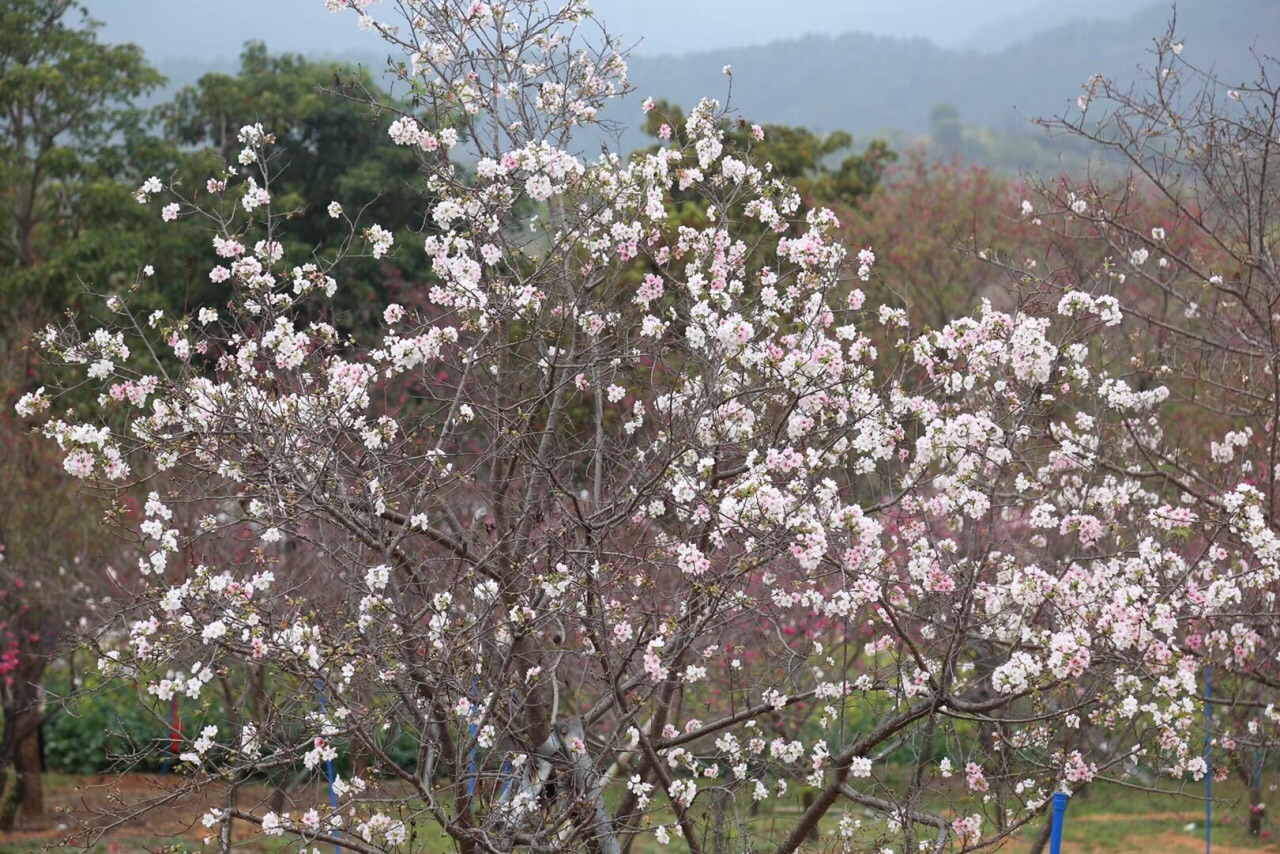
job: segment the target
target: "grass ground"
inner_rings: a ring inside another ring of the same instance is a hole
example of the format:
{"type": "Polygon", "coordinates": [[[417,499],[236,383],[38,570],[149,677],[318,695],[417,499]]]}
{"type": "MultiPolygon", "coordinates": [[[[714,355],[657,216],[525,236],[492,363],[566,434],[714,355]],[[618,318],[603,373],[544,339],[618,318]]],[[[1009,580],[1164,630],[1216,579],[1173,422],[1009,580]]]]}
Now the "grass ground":
{"type": "MultiPolygon", "coordinates": [[[[1098,784],[1070,802],[1064,827],[1063,851],[1069,854],[1092,854],[1106,852],[1165,852],[1175,854],[1205,851],[1205,831],[1206,815],[1203,785],[1197,782],[1181,793],[1160,795],[1112,784],[1098,784]]],[[[1214,785],[1213,827],[1211,837],[1212,851],[1221,854],[1262,851],[1280,851],[1280,827],[1275,820],[1265,820],[1262,837],[1253,837],[1247,831],[1248,808],[1243,785],[1232,780],[1214,785]]],[[[1035,834],[1030,828],[1017,837],[1019,841],[1011,850],[1027,850],[1035,834]]]]}
{"type": "MultiPolygon", "coordinates": [[[[1064,854],[1104,854],[1138,852],[1189,854],[1205,850],[1203,790],[1197,786],[1180,793],[1156,794],[1111,784],[1096,784],[1069,804],[1063,845],[1064,854]]],[[[0,838],[0,854],[21,854],[87,844],[92,839],[77,828],[93,813],[115,817],[123,816],[126,804],[161,795],[170,780],[148,775],[123,775],[116,777],[73,777],[49,775],[44,780],[50,816],[44,827],[27,828],[0,838]]],[[[94,842],[95,854],[201,850],[200,840],[208,831],[197,823],[207,804],[188,799],[127,823],[94,842]]],[[[1242,854],[1246,852],[1280,852],[1280,823],[1267,820],[1262,837],[1249,836],[1243,788],[1232,781],[1216,785],[1211,850],[1217,854],[1242,854]]],[[[798,792],[794,797],[748,820],[759,851],[768,850],[768,840],[781,838],[802,808],[798,792]]],[[[255,840],[246,825],[238,835],[236,850],[256,854],[276,854],[285,850],[283,839],[255,840]]],[[[453,850],[446,841],[423,825],[411,850],[428,854],[453,850]]],[[[633,854],[679,853],[689,850],[678,838],[663,847],[647,834],[632,847],[633,854]]],[[[1001,851],[1028,851],[1038,828],[1038,823],[1011,837],[1001,851]]],[[[241,794],[242,807],[264,799],[268,793],[250,788],[241,794]]],[[[857,814],[867,826],[875,827],[880,818],[869,812],[857,814]]],[[[833,832],[839,815],[832,815],[822,827],[833,832]]],[[[829,851],[833,848],[816,844],[810,851],[829,851]]]]}

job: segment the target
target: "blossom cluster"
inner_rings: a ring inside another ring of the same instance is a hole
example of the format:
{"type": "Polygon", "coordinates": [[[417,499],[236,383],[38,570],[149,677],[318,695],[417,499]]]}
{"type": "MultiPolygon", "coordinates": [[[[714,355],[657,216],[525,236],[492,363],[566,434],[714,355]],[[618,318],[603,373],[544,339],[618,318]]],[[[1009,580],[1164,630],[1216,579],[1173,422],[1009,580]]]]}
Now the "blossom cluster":
{"type": "MultiPolygon", "coordinates": [[[[1116,760],[1079,733],[1083,727],[1129,728],[1132,751],[1176,775],[1202,773],[1194,710],[1203,655],[1246,669],[1262,646],[1239,605],[1260,600],[1280,576],[1280,548],[1256,488],[1242,483],[1197,507],[1134,471],[1133,461],[1165,440],[1157,418],[1166,388],[1134,388],[1104,360],[1099,336],[1126,321],[1114,295],[1070,289],[1055,306],[987,301],[971,316],[917,331],[898,307],[866,304],[874,251],[850,253],[831,210],[805,209],[797,192],[728,143],[726,110],[709,98],[690,113],[683,140],[631,158],[578,156],[554,133],[588,121],[626,79],[616,51],[574,49],[586,8],[513,0],[495,3],[404,3],[411,16],[398,28],[370,18],[368,3],[338,2],[409,53],[402,72],[447,111],[400,114],[387,143],[415,148],[433,193],[423,245],[433,276],[374,312],[386,329],[368,344],[318,318],[343,281],[342,262],[291,264],[276,231],[288,227],[268,190],[275,137],[257,124],[241,130],[239,165],[209,179],[240,208],[211,239],[210,280],[230,293],[225,303],[88,333],[50,329],[45,351],[102,392],[99,413],[47,417],[43,429],[64,450],[66,470],[106,488],[149,490],[133,528],[145,596],[102,672],[140,681],[155,698],[206,700],[232,668],[266,669],[283,689],[257,717],[187,732],[181,759],[192,774],[263,773],[293,764],[313,773],[357,744],[410,792],[336,779],[337,810],[322,802],[252,816],[264,835],[350,834],[375,851],[404,845],[410,827],[386,805],[426,810],[455,839],[531,837],[544,848],[588,836],[607,849],[615,819],[631,834],[660,803],[676,818],[651,832],[695,839],[717,789],[751,800],[781,798],[798,783],[827,792],[814,811],[845,799],[883,813],[879,824],[840,821],[840,845],[867,844],[883,831],[970,847],[1104,773],[1116,760]],[[896,738],[941,731],[960,749],[917,776],[929,783],[964,772],[953,820],[909,818],[917,793],[893,792],[877,772],[896,738]],[[598,821],[601,753],[618,757],[623,801],[615,816],[598,821]],[[416,770],[392,770],[386,733],[396,727],[421,747],[416,770]],[[972,722],[1003,712],[997,756],[972,737],[972,722]],[[478,156],[469,181],[446,156],[465,137],[478,156]],[[673,217],[676,198],[698,198],[699,217],[673,217]],[[158,365],[146,363],[152,338],[168,345],[158,365]],[[877,725],[851,726],[854,710],[877,725]]],[[[394,263],[392,230],[374,223],[358,230],[372,256],[394,263]]],[[[1247,452],[1252,434],[1238,430],[1212,446],[1223,463],[1247,452]]],[[[52,395],[42,390],[18,402],[24,417],[44,417],[52,395]]],[[[137,191],[143,203],[170,191],[152,179],[137,191]]],[[[131,301],[117,296],[112,311],[134,322],[131,301]]],[[[207,827],[241,818],[210,810],[207,827]]],[[[340,200],[327,210],[347,228],[340,200]]]]}

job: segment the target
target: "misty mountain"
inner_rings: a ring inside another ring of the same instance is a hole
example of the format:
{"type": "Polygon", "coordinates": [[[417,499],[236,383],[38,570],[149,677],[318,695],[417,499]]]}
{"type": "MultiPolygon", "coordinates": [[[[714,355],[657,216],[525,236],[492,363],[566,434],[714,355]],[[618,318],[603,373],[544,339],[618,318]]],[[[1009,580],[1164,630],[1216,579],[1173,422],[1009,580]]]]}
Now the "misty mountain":
{"type": "MultiPolygon", "coordinates": [[[[985,50],[945,48],[923,38],[901,39],[857,33],[778,40],[759,46],[709,50],[682,56],[633,56],[630,64],[635,93],[609,109],[605,115],[630,128],[640,124],[640,101],[647,96],[666,99],[689,109],[702,96],[726,98],[739,114],[755,122],[804,126],[822,132],[846,129],[865,142],[873,135],[886,135],[897,145],[928,132],[930,111],[940,103],[954,105],[962,125],[975,131],[1031,139],[1044,150],[1013,163],[1006,150],[990,163],[1016,168],[1051,154],[1030,119],[1071,113],[1083,82],[1096,72],[1121,80],[1138,80],[1140,68],[1149,70],[1152,41],[1165,33],[1171,8],[1161,3],[1144,7],[1120,20],[1074,20],[1050,25],[1001,48],[985,50]],[[732,81],[721,73],[725,64],[733,66],[732,81]]],[[[1274,56],[1280,54],[1280,3],[1275,0],[1182,0],[1178,8],[1179,33],[1186,46],[1181,58],[1216,71],[1225,81],[1237,83],[1250,77],[1255,69],[1249,47],[1274,56]]],[[[228,58],[214,62],[172,60],[157,63],[170,79],[169,92],[211,70],[234,72],[238,63],[228,58]]],[[[999,32],[1004,39],[1018,27],[1033,28],[1066,12],[1044,5],[1028,8],[1024,2],[1022,17],[1010,16],[999,32]]],[[[346,49],[309,52],[378,69],[385,64],[384,54],[346,49]]],[[[634,128],[616,142],[624,151],[649,143],[634,128]]],[[[1087,15],[1102,8],[1102,0],[1081,0],[1070,8],[1087,15]]],[[[1109,0],[1113,8],[1137,5],[1141,0],[1109,0]]],[[[601,139],[584,139],[584,150],[598,149],[601,139]]],[[[289,48],[269,40],[272,50],[289,48]]]]}
{"type": "MultiPolygon", "coordinates": [[[[808,35],[858,32],[893,38],[924,38],[947,47],[978,46],[993,33],[1004,33],[1002,45],[1040,29],[1075,17],[1122,17],[1147,0],[1078,0],[1030,7],[1026,0],[748,0],[597,0],[592,4],[598,18],[638,54],[651,56],[740,47],[781,39],[799,39],[808,35]]],[[[104,39],[139,43],[154,60],[234,60],[246,39],[265,39],[275,50],[329,55],[376,50],[376,35],[358,31],[351,13],[327,14],[320,0],[82,0],[95,18],[105,22],[104,39]]]]}
{"type": "MultiPolygon", "coordinates": [[[[979,26],[968,35],[954,42],[938,41],[941,45],[982,52],[996,52],[1006,49],[1046,31],[1077,21],[1100,21],[1123,20],[1142,10],[1153,7],[1152,0],[1075,0],[1065,3],[1054,0],[1042,0],[1037,4],[1022,4],[995,23],[979,26]]],[[[1166,3],[1163,8],[1166,12],[1171,4],[1166,3]]]]}
{"type": "MultiPolygon", "coordinates": [[[[954,105],[963,124],[1004,132],[1024,131],[1033,117],[1060,115],[1072,109],[1084,81],[1097,72],[1122,81],[1135,80],[1149,67],[1154,40],[1166,32],[1170,11],[1164,4],[1147,7],[1120,21],[1073,21],[1049,28],[993,53],[943,48],[923,39],[903,40],[857,34],[780,41],[752,48],[711,51],[680,57],[633,57],[631,68],[637,96],[663,97],[689,108],[702,95],[723,98],[729,89],[721,68],[732,65],[732,106],[752,121],[808,126],[818,131],[846,130],[862,137],[888,128],[914,134],[928,132],[930,110],[940,102],[954,105]]],[[[1178,32],[1185,45],[1182,59],[1215,70],[1223,80],[1239,83],[1257,71],[1249,49],[1280,56],[1280,4],[1274,0],[1183,0],[1178,7],[1178,32]]]]}

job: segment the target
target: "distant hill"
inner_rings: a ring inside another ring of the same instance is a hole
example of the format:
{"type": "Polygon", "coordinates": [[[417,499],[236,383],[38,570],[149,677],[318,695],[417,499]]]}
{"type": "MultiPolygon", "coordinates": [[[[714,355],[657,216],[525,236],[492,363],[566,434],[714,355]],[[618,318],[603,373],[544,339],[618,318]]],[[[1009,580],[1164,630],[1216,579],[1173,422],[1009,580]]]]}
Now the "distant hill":
{"type": "MultiPolygon", "coordinates": [[[[1126,81],[1149,66],[1153,40],[1165,32],[1172,7],[1163,3],[1144,5],[1121,20],[1075,20],[1059,23],[1064,15],[1116,14],[1117,9],[1138,6],[1144,0],[1079,0],[1030,7],[998,32],[1003,40],[1023,35],[996,50],[947,49],[923,39],[904,40],[860,34],[806,37],[748,48],[725,49],[678,56],[633,56],[630,66],[635,95],[609,109],[608,116],[631,128],[640,123],[639,101],[650,95],[690,108],[702,95],[724,99],[729,87],[721,67],[732,65],[732,107],[752,121],[805,126],[821,132],[846,129],[864,142],[873,135],[885,135],[899,145],[929,132],[929,114],[938,103],[952,104],[969,138],[999,136],[1041,139],[1029,119],[1072,111],[1082,83],[1095,72],[1126,81]]],[[[1252,76],[1251,48],[1280,57],[1280,0],[1182,0],[1178,5],[1179,32],[1185,44],[1183,59],[1214,69],[1224,79],[1236,83],[1252,76]]],[[[167,61],[160,68],[171,80],[170,89],[195,80],[213,64],[167,61]]],[[[1053,155],[1045,148],[1013,158],[1004,149],[987,164],[1025,168],[1053,155]]],[[[617,142],[626,151],[649,143],[633,129],[617,142]]],[[[384,57],[371,55],[362,61],[376,70],[384,66],[384,57]]],[[[584,141],[584,150],[598,149],[599,139],[584,141]]],[[[349,53],[338,58],[350,63],[362,59],[349,53]]],[[[216,70],[234,70],[224,61],[216,70]]]]}
{"type": "Polygon", "coordinates": [[[1152,0],[1073,0],[1069,3],[1058,0],[1041,0],[1036,4],[1023,4],[997,23],[981,26],[953,45],[957,48],[982,52],[995,52],[1003,50],[1042,32],[1076,21],[1106,21],[1123,19],[1152,6],[1152,0]]]}
{"type": "MultiPolygon", "coordinates": [[[[1154,38],[1164,33],[1171,9],[1161,4],[1147,7],[1120,21],[1075,21],[1042,31],[998,51],[986,53],[941,48],[925,40],[906,41],[854,34],[779,42],[751,49],[717,51],[686,56],[632,59],[632,78],[640,97],[654,95],[688,106],[702,95],[724,95],[727,82],[720,71],[725,64],[733,65],[732,103],[743,115],[757,121],[802,125],[824,131],[843,129],[862,136],[885,128],[920,134],[927,131],[930,111],[937,103],[952,103],[964,124],[1004,131],[1025,127],[1028,118],[1063,113],[1076,101],[1082,83],[1095,72],[1126,80],[1134,78],[1139,67],[1148,67],[1154,38]]],[[[1275,0],[1184,0],[1178,6],[1179,30],[1185,44],[1183,59],[1215,68],[1224,79],[1239,81],[1254,69],[1248,50],[1252,45],[1273,56],[1280,55],[1280,3],[1275,0]]]]}
{"type": "MultiPolygon", "coordinates": [[[[943,0],[693,0],[592,0],[591,6],[612,32],[644,54],[681,54],[698,50],[755,44],[774,39],[857,31],[898,38],[923,37],[947,47],[962,47],[988,33],[1004,30],[1023,35],[1075,18],[1123,17],[1146,0],[943,0]]],[[[111,41],[135,41],[160,62],[171,58],[208,60],[236,56],[245,38],[269,36],[275,49],[308,53],[321,49],[338,53],[349,50],[366,51],[378,40],[373,34],[358,31],[352,14],[324,14],[319,0],[82,0],[95,17],[105,21],[104,36],[111,41]]],[[[371,7],[376,17],[395,18],[394,3],[371,7]]]]}

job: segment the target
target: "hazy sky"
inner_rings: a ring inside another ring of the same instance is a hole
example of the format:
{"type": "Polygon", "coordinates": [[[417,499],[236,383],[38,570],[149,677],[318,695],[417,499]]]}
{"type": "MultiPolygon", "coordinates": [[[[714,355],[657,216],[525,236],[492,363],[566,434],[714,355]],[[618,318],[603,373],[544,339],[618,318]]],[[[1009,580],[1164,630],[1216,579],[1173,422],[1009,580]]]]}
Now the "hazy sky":
{"type": "MultiPolygon", "coordinates": [[[[1137,0],[1075,0],[1065,4],[1048,0],[596,0],[593,6],[612,32],[625,36],[628,43],[640,41],[637,53],[650,55],[749,45],[810,34],[835,34],[858,31],[902,37],[924,37],[945,45],[960,45],[987,28],[1031,12],[1053,15],[1055,9],[1074,9],[1074,15],[1132,8],[1137,0]]],[[[321,0],[84,0],[94,16],[106,23],[105,40],[139,42],[153,60],[235,58],[246,39],[263,39],[273,50],[336,54],[377,50],[376,37],[356,30],[353,14],[327,14],[321,0]]]]}

